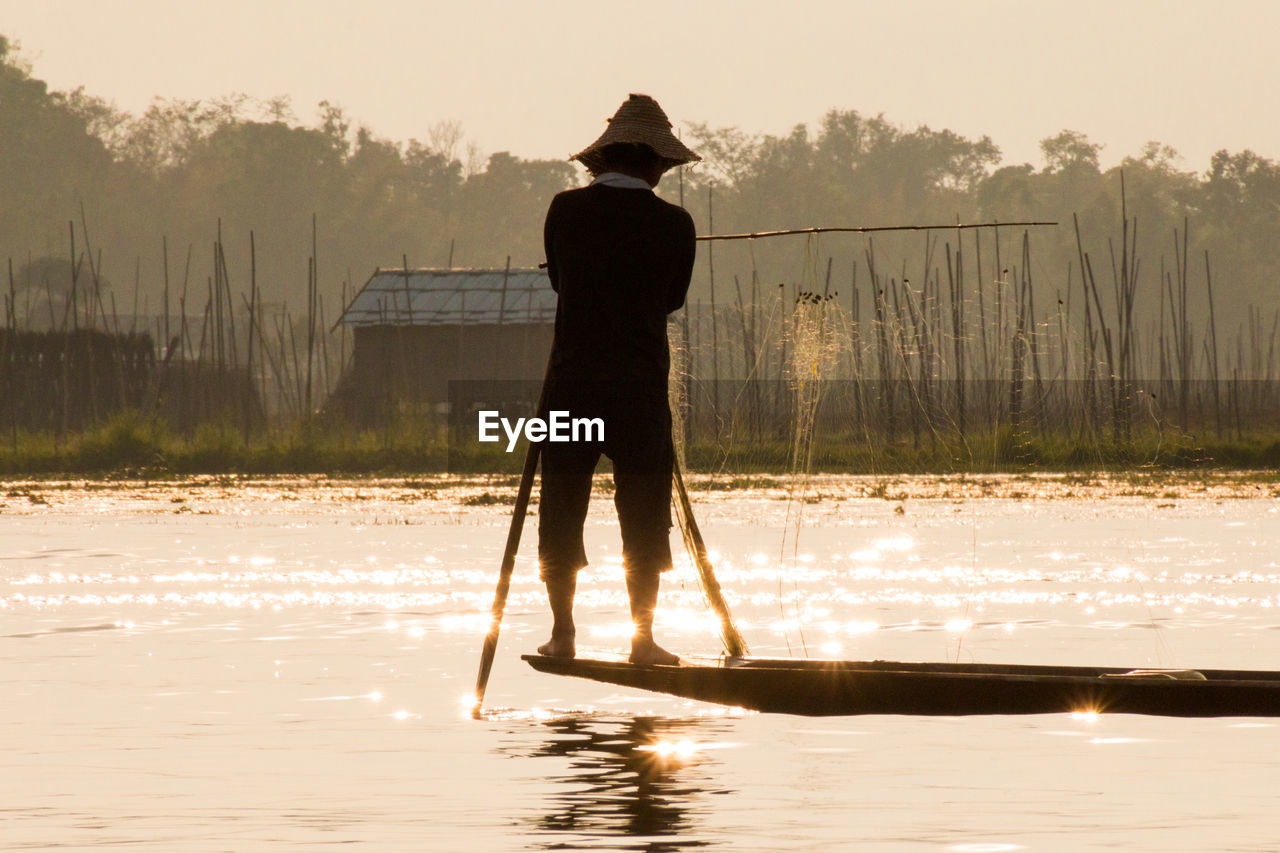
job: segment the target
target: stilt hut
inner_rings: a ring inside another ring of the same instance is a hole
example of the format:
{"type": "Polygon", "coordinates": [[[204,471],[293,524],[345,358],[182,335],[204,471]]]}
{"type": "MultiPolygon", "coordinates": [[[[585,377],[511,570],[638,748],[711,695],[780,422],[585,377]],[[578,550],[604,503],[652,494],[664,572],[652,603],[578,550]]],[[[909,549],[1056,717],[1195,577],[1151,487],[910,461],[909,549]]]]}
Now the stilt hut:
{"type": "Polygon", "coordinates": [[[381,422],[388,416],[408,409],[458,413],[459,403],[477,397],[519,399],[535,396],[544,373],[552,337],[557,298],[544,270],[519,268],[491,269],[378,269],[349,303],[338,323],[353,330],[355,355],[335,400],[350,418],[362,423],[381,422]]]}

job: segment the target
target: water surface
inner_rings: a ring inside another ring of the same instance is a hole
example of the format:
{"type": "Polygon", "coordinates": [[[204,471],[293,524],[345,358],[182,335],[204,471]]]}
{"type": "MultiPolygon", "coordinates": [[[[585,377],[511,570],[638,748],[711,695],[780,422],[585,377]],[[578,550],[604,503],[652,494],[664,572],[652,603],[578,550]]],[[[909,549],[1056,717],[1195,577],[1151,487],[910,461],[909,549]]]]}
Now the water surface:
{"type": "MultiPolygon", "coordinates": [[[[9,483],[0,488],[0,846],[10,849],[114,847],[151,850],[368,849],[499,850],[689,850],[1274,850],[1280,847],[1280,729],[1266,719],[1183,720],[1127,716],[805,718],[761,715],[532,672],[517,659],[544,639],[550,624],[532,562],[531,537],[519,560],[484,720],[465,716],[509,514],[510,483],[208,479],[164,484],[9,483]]],[[[1271,487],[1180,485],[1149,490],[1057,479],[818,478],[807,483],[805,500],[783,483],[753,490],[700,492],[696,510],[737,622],[755,654],[1016,663],[1280,669],[1280,504],[1271,487]]],[[[621,649],[629,631],[616,525],[604,493],[594,500],[578,612],[581,645],[621,649]]],[[[682,562],[664,584],[657,629],[675,650],[715,654],[719,642],[690,567],[682,562]]]]}

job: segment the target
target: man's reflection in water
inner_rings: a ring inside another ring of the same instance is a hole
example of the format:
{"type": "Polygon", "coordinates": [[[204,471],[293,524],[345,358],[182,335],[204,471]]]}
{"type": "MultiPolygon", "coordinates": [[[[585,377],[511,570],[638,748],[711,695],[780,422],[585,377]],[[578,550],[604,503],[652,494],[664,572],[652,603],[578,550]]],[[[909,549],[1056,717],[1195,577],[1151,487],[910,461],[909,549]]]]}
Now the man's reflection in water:
{"type": "Polygon", "coordinates": [[[614,849],[655,853],[710,846],[713,842],[695,835],[698,802],[704,795],[726,791],[713,789],[697,764],[705,760],[696,747],[698,740],[707,740],[719,727],[706,721],[639,718],[626,721],[606,721],[577,718],[563,718],[546,723],[554,735],[532,753],[533,757],[568,758],[569,771],[550,780],[564,792],[552,793],[548,814],[531,819],[539,830],[563,837],[545,844],[546,849],[614,849]],[[602,836],[625,836],[618,844],[602,844],[602,836]],[[586,835],[581,844],[565,840],[563,836],[586,835]]]}

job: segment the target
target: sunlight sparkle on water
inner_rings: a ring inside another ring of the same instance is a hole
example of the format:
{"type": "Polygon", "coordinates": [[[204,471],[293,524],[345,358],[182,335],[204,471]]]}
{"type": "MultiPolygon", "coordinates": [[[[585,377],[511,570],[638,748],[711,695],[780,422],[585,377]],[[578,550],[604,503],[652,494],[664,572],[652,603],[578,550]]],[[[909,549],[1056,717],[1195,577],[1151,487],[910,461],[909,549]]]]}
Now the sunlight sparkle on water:
{"type": "MultiPolygon", "coordinates": [[[[591,707],[584,708],[562,709],[536,707],[531,709],[497,708],[479,711],[479,718],[494,721],[524,721],[545,722],[569,718],[579,719],[592,716],[597,712],[591,707]]],[[[474,716],[470,706],[464,716],[474,716]]]]}
{"type": "Polygon", "coordinates": [[[649,752],[660,758],[667,759],[675,758],[681,760],[688,760],[698,753],[700,745],[686,738],[675,742],[660,740],[652,744],[636,746],[637,751],[649,752]]]}

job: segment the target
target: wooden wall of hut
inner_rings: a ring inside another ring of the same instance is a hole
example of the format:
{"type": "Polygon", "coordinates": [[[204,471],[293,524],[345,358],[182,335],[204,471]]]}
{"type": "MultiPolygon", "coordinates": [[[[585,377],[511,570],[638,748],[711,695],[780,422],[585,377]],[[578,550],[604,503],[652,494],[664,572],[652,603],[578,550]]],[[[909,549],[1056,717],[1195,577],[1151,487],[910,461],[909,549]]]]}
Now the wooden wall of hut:
{"type": "Polygon", "coordinates": [[[450,380],[528,380],[540,383],[544,375],[553,333],[551,324],[479,324],[462,326],[366,326],[354,328],[354,352],[351,368],[326,407],[330,412],[362,425],[378,424],[407,406],[447,403],[450,380]]]}

